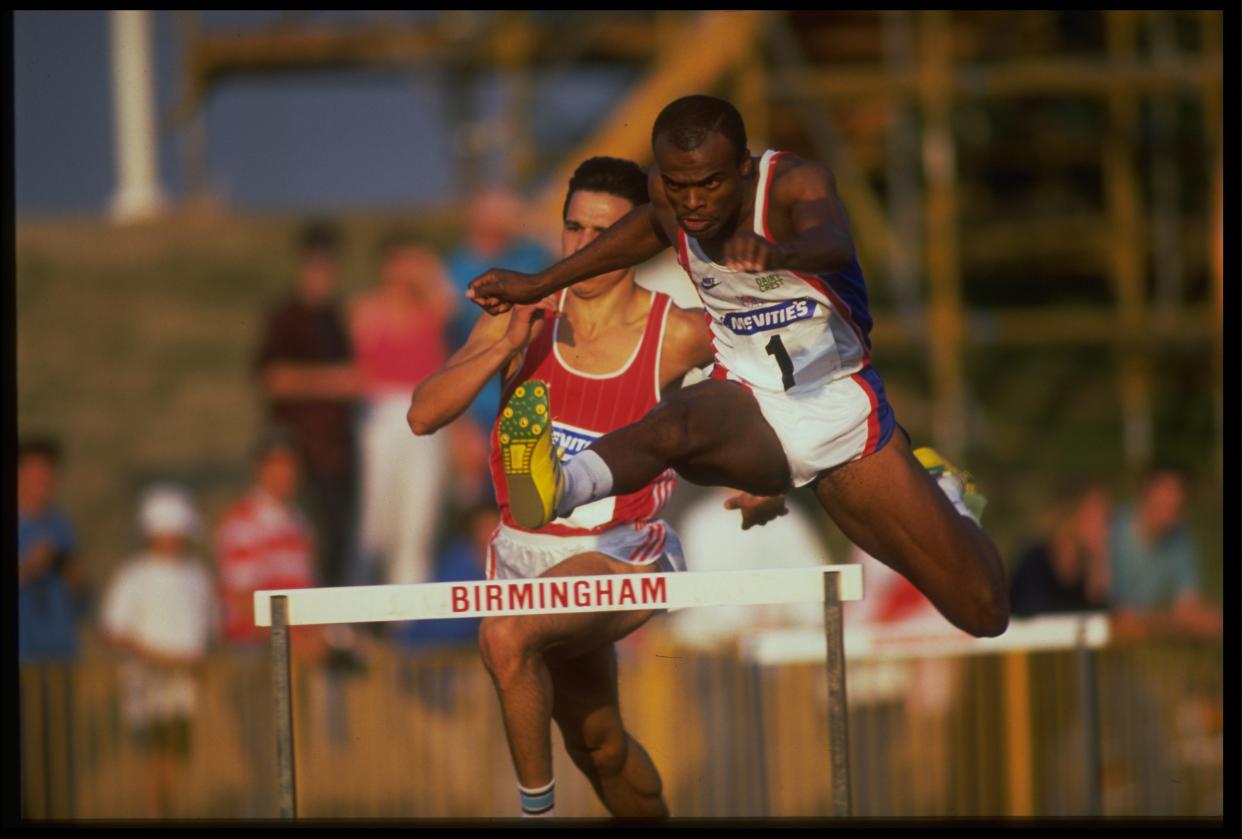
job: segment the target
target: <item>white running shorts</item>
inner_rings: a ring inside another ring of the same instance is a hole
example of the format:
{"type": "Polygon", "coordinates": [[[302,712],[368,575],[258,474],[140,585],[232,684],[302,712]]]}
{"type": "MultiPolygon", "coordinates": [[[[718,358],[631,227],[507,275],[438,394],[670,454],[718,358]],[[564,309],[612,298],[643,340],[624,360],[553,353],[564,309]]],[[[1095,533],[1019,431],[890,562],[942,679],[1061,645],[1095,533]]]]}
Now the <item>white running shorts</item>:
{"type": "Polygon", "coordinates": [[[493,534],[488,551],[486,573],[487,579],[523,579],[537,577],[572,556],[588,552],[599,552],[621,561],[640,566],[657,565],[657,570],[667,572],[687,570],[682,549],[677,533],[664,521],[653,521],[640,524],[621,525],[600,533],[580,536],[562,536],[528,532],[508,527],[502,523],[493,534]]]}

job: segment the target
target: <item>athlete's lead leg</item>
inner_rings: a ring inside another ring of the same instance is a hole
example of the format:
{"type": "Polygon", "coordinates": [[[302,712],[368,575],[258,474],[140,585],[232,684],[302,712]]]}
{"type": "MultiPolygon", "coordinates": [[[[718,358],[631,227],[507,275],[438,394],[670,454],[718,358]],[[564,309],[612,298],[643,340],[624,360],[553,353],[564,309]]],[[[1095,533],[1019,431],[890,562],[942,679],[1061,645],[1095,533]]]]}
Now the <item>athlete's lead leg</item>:
{"type": "Polygon", "coordinates": [[[690,482],[702,485],[731,487],[758,495],[778,495],[790,487],[789,465],[777,436],[764,419],[757,402],[744,387],[734,382],[707,380],[672,394],[639,421],[602,437],[590,447],[611,469],[613,481],[612,493],[618,495],[637,490],[671,467],[690,482]]]}
{"type": "Polygon", "coordinates": [[[670,467],[684,478],[699,485],[733,487],[755,495],[778,495],[790,487],[789,465],[777,436],[764,419],[757,402],[741,384],[711,379],[674,393],[637,422],[604,435],[589,448],[560,466],[552,442],[552,431],[544,417],[550,412],[543,383],[533,380],[518,388],[504,409],[499,436],[511,511],[518,524],[534,530],[582,505],[610,495],[621,495],[641,489],[670,467]]]}

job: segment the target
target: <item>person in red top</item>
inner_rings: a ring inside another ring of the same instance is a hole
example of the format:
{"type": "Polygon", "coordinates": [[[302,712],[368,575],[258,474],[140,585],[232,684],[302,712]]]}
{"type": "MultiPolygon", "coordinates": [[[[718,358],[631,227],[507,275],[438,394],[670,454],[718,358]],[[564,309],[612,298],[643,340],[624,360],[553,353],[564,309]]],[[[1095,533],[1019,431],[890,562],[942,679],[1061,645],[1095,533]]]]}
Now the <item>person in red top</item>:
{"type": "Polygon", "coordinates": [[[358,539],[364,577],[355,583],[411,584],[431,581],[433,574],[435,529],[447,471],[447,448],[443,439],[413,439],[404,421],[411,391],[425,378],[446,362],[446,332],[456,302],[439,258],[416,239],[400,233],[385,240],[379,247],[380,283],[356,299],[351,307],[350,330],[365,401],[365,411],[359,425],[359,449],[362,459],[358,539]]]}
{"type": "MultiPolygon", "coordinates": [[[[570,456],[604,433],[635,421],[679,385],[686,372],[711,362],[710,340],[700,312],[677,308],[667,296],[635,285],[633,267],[598,276],[557,296],[495,316],[481,315],[465,345],[415,391],[407,418],[416,435],[431,434],[464,412],[491,377],[500,375],[506,401],[520,383],[536,377],[557,393],[550,421],[562,457],[570,456]]],[[[625,730],[620,716],[614,643],[646,622],[653,612],[626,612],[486,618],[480,628],[480,649],[499,696],[525,815],[552,815],[554,803],[550,726],[555,719],[572,760],[591,782],[603,805],[616,816],[666,817],[659,774],[645,751],[625,730]]],[[[491,466],[502,519],[488,549],[487,574],[490,579],[685,570],[677,534],[656,518],[673,487],[671,472],[634,492],[581,507],[535,532],[518,526],[509,512],[494,423],[491,466]]],[[[647,176],[635,163],[611,158],[593,158],[580,165],[570,181],[563,213],[562,249],[565,256],[580,249],[633,208],[647,202],[647,176]]],[[[749,519],[777,514],[781,499],[736,499],[749,519]]]]}
{"type": "MultiPolygon", "coordinates": [[[[218,576],[222,607],[222,636],[231,644],[256,645],[267,640],[268,630],[254,626],[253,593],[259,590],[312,587],[316,583],[314,570],[315,542],[311,525],[293,503],[301,474],[296,446],[291,437],[273,430],[262,438],[255,452],[255,480],[250,490],[226,509],[217,526],[216,537],[218,576]]],[[[296,627],[293,631],[298,648],[310,652],[317,647],[321,634],[316,627],[296,627]]]]}

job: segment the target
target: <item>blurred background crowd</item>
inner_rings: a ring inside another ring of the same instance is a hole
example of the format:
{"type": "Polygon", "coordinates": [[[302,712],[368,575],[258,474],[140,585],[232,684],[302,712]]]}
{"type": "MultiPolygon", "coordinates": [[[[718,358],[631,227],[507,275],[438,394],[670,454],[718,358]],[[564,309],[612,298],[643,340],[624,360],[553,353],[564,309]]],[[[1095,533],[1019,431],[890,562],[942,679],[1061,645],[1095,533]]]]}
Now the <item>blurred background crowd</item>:
{"type": "MultiPolygon", "coordinates": [[[[479,579],[496,516],[487,464],[498,386],[440,434],[415,438],[405,420],[412,390],[462,344],[478,313],[462,292],[488,266],[535,272],[551,262],[566,171],[594,152],[648,161],[647,130],[658,107],[686,91],[715,91],[740,105],[755,151],[783,147],[829,163],[851,216],[876,315],[875,357],[902,425],[969,467],[991,501],[985,522],[1006,556],[1014,617],[1095,611],[1109,615],[1112,644],[1206,663],[1190,696],[1165,701],[1145,664],[1102,669],[1102,684],[1139,685],[1131,716],[1160,730],[1136,752],[1143,767],[1171,765],[1177,742],[1207,743],[1206,767],[1218,759],[1222,544],[1221,13],[871,13],[40,13],[15,14],[18,640],[26,724],[37,717],[42,734],[24,741],[26,807],[53,814],[50,674],[107,670],[108,701],[145,778],[134,815],[250,814],[261,804],[178,804],[203,742],[204,687],[216,660],[262,664],[267,633],[253,626],[254,590],[479,579]],[[111,113],[72,104],[113,71],[111,113]],[[73,147],[111,131],[115,158],[73,147]],[[683,44],[709,38],[722,46],[709,62],[683,44]],[[53,72],[56,55],[85,56],[53,72]]],[[[796,492],[788,516],[744,533],[723,492],[681,485],[668,507],[693,571],[862,561],[868,600],[846,607],[847,629],[925,619],[930,606],[910,584],[855,549],[796,492]]],[[[323,677],[313,736],[348,749],[359,737],[347,696],[390,662],[470,650],[478,624],[463,620],[305,629],[294,634],[300,666],[323,677]]],[[[633,658],[663,645],[706,657],[737,654],[742,637],[764,629],[817,625],[818,609],[696,609],[663,617],[624,643],[633,658]]],[[[989,678],[945,660],[910,663],[895,694],[907,719],[945,719],[989,678]]],[[[1115,812],[1221,814],[1210,778],[1189,805],[1155,775],[1107,783],[1113,747],[1105,745],[1105,807],[1115,812]]],[[[692,307],[698,298],[678,267],[657,259],[637,279],[692,307]]],[[[428,715],[462,706],[461,685],[406,675],[428,715]]],[[[265,767],[268,730],[244,722],[240,760],[265,767]]],[[[927,813],[969,813],[948,782],[917,800],[927,813]]],[[[266,703],[261,682],[230,682],[232,710],[266,703]]],[[[69,777],[89,773],[99,745],[85,734],[69,777]]],[[[89,703],[80,684],[65,698],[69,728],[89,703]]],[[[1064,805],[1040,780],[1032,807],[1051,814],[1064,805]]],[[[914,761],[952,762],[928,737],[914,761]]]]}

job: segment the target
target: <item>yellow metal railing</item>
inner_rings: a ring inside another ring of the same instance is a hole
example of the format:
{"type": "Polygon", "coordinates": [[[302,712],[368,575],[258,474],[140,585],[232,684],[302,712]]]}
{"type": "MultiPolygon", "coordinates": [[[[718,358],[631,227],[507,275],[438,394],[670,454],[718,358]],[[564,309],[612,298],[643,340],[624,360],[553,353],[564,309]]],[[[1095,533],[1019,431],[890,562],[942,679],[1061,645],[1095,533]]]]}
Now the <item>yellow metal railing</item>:
{"type": "MultiPolygon", "coordinates": [[[[1094,653],[1098,726],[1082,708],[1082,662],[1073,651],[938,659],[849,661],[851,779],[856,816],[1081,815],[1097,806],[1104,816],[1223,815],[1222,654],[1220,644],[1167,643],[1107,648],[1094,653]],[[1099,766],[1094,788],[1088,768],[1099,766]]],[[[473,649],[414,655],[379,647],[361,675],[338,675],[294,661],[293,678],[299,813],[305,817],[500,817],[517,815],[514,779],[493,688],[473,649]]],[[[680,816],[820,816],[831,811],[824,665],[757,666],[733,657],[648,651],[621,655],[622,714],[661,771],[671,812],[680,816]]],[[[33,819],[138,818],[152,814],[144,759],[125,728],[116,662],[100,661],[67,666],[26,666],[20,671],[23,816],[33,819]]],[[[168,814],[175,817],[271,817],[277,813],[276,764],[270,669],[265,654],[248,657],[220,653],[202,667],[190,758],[175,776],[168,814]]],[[[606,815],[554,736],[559,815],[589,817],[606,815]]]]}

